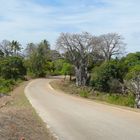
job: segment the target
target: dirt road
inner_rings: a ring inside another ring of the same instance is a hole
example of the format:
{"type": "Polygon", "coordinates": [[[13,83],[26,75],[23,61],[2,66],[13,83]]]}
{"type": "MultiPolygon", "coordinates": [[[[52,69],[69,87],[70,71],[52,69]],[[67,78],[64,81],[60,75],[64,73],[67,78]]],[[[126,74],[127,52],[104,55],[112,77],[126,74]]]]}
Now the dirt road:
{"type": "Polygon", "coordinates": [[[139,113],[102,104],[80,98],[65,94],[59,91],[54,90],[49,83],[52,79],[39,79],[35,80],[28,85],[25,90],[26,95],[30,101],[33,106],[39,114],[44,121],[49,125],[51,130],[57,135],[60,140],[140,140],[140,113],[139,113]]]}

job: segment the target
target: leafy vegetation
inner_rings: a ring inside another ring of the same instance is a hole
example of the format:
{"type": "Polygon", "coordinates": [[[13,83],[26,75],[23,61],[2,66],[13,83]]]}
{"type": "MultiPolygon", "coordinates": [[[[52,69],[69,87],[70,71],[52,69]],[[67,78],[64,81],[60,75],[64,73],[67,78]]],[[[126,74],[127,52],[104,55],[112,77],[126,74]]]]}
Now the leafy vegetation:
{"type": "Polygon", "coordinates": [[[133,99],[135,99],[133,95],[123,96],[118,95],[114,94],[115,95],[109,95],[106,100],[108,103],[112,103],[113,104],[125,106],[134,107],[135,103],[135,100],[133,99]]]}
{"type": "Polygon", "coordinates": [[[23,80],[26,73],[26,69],[24,65],[24,58],[19,54],[20,50],[21,50],[20,45],[17,41],[12,41],[12,42],[4,40],[1,44],[0,47],[0,53],[1,51],[0,60],[0,93],[7,94],[8,94],[8,92],[12,90],[14,86],[22,80],[23,80]]]}
{"type": "Polygon", "coordinates": [[[99,66],[94,68],[93,69],[91,81],[92,86],[95,87],[96,90],[107,92],[119,92],[120,87],[119,86],[119,82],[122,81],[122,76],[123,76],[122,72],[123,73],[117,61],[115,60],[113,60],[109,62],[105,62],[99,66]]]}
{"type": "Polygon", "coordinates": [[[140,52],[133,53],[129,53],[127,56],[123,56],[123,52],[125,49],[125,45],[123,37],[120,35],[115,33],[111,33],[98,36],[94,36],[89,33],[85,32],[80,34],[61,33],[56,42],[57,50],[52,50],[50,45],[48,41],[44,40],[37,44],[33,43],[29,43],[24,49],[18,41],[12,40],[14,41],[3,40],[0,44],[0,92],[6,93],[12,89],[19,79],[24,79],[29,77],[34,78],[45,77],[51,75],[64,75],[64,81],[69,74],[70,79],[75,85],[75,91],[78,87],[78,94],[83,97],[87,98],[91,95],[89,93],[90,91],[85,88],[89,88],[103,96],[96,96],[98,97],[104,97],[107,102],[124,105],[133,106],[136,100],[137,107],[140,102],[140,52]]]}
{"type": "Polygon", "coordinates": [[[9,57],[3,58],[0,62],[0,74],[2,78],[7,79],[12,79],[17,80],[19,78],[23,78],[26,73],[26,69],[23,64],[23,58],[19,57],[11,56],[7,56],[9,57]]]}

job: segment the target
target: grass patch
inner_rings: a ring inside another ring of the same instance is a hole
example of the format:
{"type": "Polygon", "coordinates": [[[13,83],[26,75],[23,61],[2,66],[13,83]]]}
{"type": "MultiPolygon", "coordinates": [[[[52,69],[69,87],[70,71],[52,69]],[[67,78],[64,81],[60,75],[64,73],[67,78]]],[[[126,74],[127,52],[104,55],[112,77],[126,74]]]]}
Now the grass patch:
{"type": "Polygon", "coordinates": [[[90,97],[89,96],[89,92],[85,89],[81,89],[79,93],[80,96],[86,98],[90,97]]]}
{"type": "Polygon", "coordinates": [[[134,96],[130,95],[125,96],[117,95],[109,95],[108,97],[107,95],[107,100],[106,101],[113,104],[125,106],[132,107],[134,107],[135,103],[135,99],[134,96]]]}
{"type": "Polygon", "coordinates": [[[7,80],[6,80],[2,78],[0,78],[0,93],[1,93],[9,95],[10,91],[12,91],[14,88],[16,86],[20,83],[23,81],[19,79],[17,80],[16,81],[11,79],[7,80]]]}
{"type": "Polygon", "coordinates": [[[61,80],[61,81],[59,80],[55,80],[57,81],[53,81],[50,83],[53,88],[64,91],[66,93],[76,95],[84,98],[88,98],[90,99],[102,101],[113,104],[118,105],[130,107],[134,107],[135,105],[135,100],[134,96],[130,94],[130,95],[113,94],[95,91],[90,88],[91,87],[87,87],[81,88],[76,86],[75,83],[67,81],[61,80]]]}

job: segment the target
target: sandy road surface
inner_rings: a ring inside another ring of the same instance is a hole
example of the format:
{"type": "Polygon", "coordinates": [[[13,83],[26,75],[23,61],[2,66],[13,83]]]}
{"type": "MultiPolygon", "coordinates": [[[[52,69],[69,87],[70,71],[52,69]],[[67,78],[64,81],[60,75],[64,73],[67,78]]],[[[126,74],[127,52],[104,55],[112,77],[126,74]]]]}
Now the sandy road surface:
{"type": "Polygon", "coordinates": [[[135,112],[106,105],[83,99],[65,94],[55,90],[48,83],[53,79],[39,79],[33,81],[25,88],[25,92],[32,105],[36,110],[44,121],[49,125],[51,130],[58,136],[60,140],[140,140],[140,113],[135,112]]]}

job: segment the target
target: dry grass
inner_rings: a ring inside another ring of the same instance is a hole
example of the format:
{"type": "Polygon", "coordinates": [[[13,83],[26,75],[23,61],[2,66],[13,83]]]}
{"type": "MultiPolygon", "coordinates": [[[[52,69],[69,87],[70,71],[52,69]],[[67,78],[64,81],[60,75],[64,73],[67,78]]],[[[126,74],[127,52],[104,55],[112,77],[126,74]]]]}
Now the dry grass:
{"type": "Polygon", "coordinates": [[[74,82],[71,82],[67,80],[66,81],[62,80],[55,80],[57,81],[52,81],[51,84],[52,87],[58,90],[64,91],[66,93],[82,97],[94,100],[95,101],[97,101],[111,104],[116,105],[131,107],[133,108],[134,106],[135,100],[134,102],[134,97],[131,95],[126,95],[126,96],[114,94],[104,93],[96,91],[93,90],[89,87],[80,88],[76,86],[74,82]]]}
{"type": "MultiPolygon", "coordinates": [[[[11,95],[7,101],[8,101],[8,104],[0,109],[0,140],[20,140],[23,136],[25,139],[26,140],[54,140],[54,139],[49,131],[49,130],[46,129],[46,126],[38,116],[35,112],[26,98],[24,94],[24,88],[27,84],[29,82],[25,82],[25,83],[21,85],[12,92],[11,95]]],[[[0,98],[0,102],[2,102],[2,100],[6,100],[4,98],[0,98]]]]}

